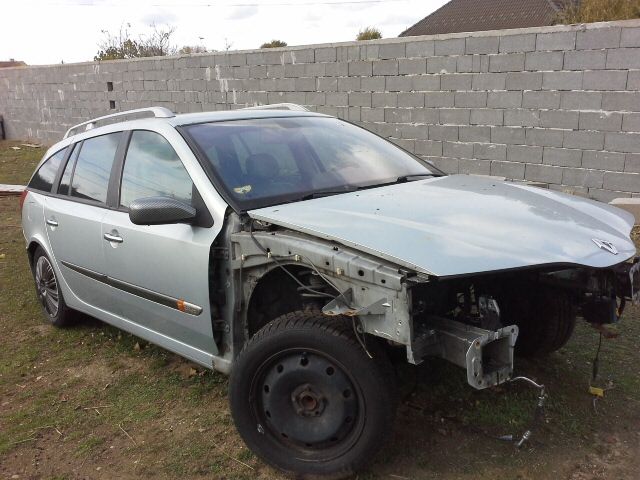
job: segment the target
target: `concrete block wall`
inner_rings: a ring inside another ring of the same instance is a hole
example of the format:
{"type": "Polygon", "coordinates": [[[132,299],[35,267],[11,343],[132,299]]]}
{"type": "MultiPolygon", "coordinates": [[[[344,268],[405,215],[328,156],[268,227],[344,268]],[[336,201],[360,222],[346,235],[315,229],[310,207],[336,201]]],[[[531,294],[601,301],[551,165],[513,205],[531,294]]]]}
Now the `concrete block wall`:
{"type": "Polygon", "coordinates": [[[107,62],[0,69],[0,114],[4,115],[8,135],[13,138],[36,138],[49,144],[59,139],[70,125],[113,111],[158,105],[180,112],[219,110],[267,103],[292,102],[353,121],[430,160],[447,172],[484,174],[547,183],[553,188],[608,201],[616,197],[640,197],[640,20],[455,34],[285,48],[107,62]]]}

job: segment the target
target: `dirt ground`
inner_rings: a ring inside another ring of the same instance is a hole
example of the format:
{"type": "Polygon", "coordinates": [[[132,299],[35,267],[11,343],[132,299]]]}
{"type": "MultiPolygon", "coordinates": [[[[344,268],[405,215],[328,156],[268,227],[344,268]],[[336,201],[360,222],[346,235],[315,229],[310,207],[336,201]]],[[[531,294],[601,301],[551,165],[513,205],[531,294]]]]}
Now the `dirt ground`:
{"type": "MultiPolygon", "coordinates": [[[[69,329],[55,329],[44,322],[33,289],[21,231],[17,197],[0,197],[0,479],[102,479],[155,478],[278,479],[284,477],[257,459],[246,449],[234,428],[227,403],[227,379],[90,318],[69,329]]],[[[509,434],[518,436],[527,428],[535,402],[535,391],[520,383],[477,392],[466,385],[463,371],[439,361],[429,361],[418,367],[399,366],[403,398],[389,443],[358,479],[634,479],[640,478],[640,350],[636,344],[640,334],[640,308],[628,308],[621,323],[614,327],[620,337],[603,341],[598,385],[608,388],[604,398],[595,402],[587,390],[599,334],[581,321],[571,342],[560,351],[538,361],[516,360],[517,373],[529,376],[548,386],[549,397],[544,424],[521,451],[499,437],[509,434]]],[[[25,183],[42,153],[42,149],[10,150],[11,142],[0,142],[0,183],[25,183]]]]}

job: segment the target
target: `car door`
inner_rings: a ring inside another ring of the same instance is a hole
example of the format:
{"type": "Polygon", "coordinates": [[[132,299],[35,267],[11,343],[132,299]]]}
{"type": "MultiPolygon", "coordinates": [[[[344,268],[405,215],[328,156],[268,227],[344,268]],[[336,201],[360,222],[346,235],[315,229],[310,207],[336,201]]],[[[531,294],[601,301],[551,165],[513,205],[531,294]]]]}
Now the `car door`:
{"type": "Polygon", "coordinates": [[[209,253],[217,232],[211,227],[213,221],[198,224],[136,225],[129,220],[128,209],[132,201],[142,198],[162,196],[171,197],[192,205],[198,210],[198,217],[211,219],[187,170],[169,141],[157,132],[146,130],[135,130],[130,133],[130,139],[122,167],[119,193],[117,201],[118,208],[108,212],[103,220],[102,232],[107,270],[111,285],[115,287],[119,308],[126,319],[146,329],[148,339],[187,356],[194,357],[177,347],[175,342],[214,355],[218,353],[214,341],[209,296],[209,253]]]}
{"type": "MultiPolygon", "coordinates": [[[[75,145],[62,174],[58,188],[54,195],[46,197],[45,206],[45,218],[47,233],[54,257],[64,279],[74,295],[84,304],[109,312],[113,311],[113,298],[109,287],[104,281],[106,271],[102,235],[102,220],[108,211],[106,207],[107,193],[113,164],[122,136],[122,132],[116,132],[87,139],[75,145]]],[[[69,299],[70,306],[80,308],[73,299],[69,299]]]]}

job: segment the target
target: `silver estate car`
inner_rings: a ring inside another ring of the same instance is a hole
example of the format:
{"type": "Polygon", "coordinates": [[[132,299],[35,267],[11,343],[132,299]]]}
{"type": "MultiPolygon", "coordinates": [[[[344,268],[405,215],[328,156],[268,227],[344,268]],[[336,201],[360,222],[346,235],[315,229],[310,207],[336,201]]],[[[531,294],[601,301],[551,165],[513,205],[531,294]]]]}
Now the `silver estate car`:
{"type": "Polygon", "coordinates": [[[418,364],[428,357],[441,357],[465,369],[469,385],[477,390],[513,380],[514,356],[545,355],[565,345],[579,316],[594,325],[618,322],[626,302],[639,300],[640,268],[631,236],[633,216],[609,205],[530,186],[481,176],[445,175],[430,163],[353,124],[287,104],[230,111],[176,115],[161,106],[120,113],[76,125],[45,154],[22,198],[23,229],[37,292],[48,320],[55,326],[69,326],[77,312],[88,314],[205,366],[230,375],[230,407],[237,429],[248,446],[264,461],[299,476],[346,476],[364,467],[392,429],[397,391],[390,357],[418,364]]]}

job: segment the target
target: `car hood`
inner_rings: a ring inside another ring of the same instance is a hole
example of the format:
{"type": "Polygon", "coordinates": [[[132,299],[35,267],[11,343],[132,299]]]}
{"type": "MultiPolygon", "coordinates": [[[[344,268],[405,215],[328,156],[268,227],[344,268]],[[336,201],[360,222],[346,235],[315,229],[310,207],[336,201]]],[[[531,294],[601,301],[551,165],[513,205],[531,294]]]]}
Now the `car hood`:
{"type": "Polygon", "coordinates": [[[636,253],[629,235],[635,219],[631,214],[606,204],[548,190],[471,175],[453,175],[353,192],[248,211],[250,217],[337,242],[420,272],[442,277],[544,265],[580,265],[592,267],[606,267],[625,261],[636,253]],[[596,244],[601,241],[610,242],[618,253],[614,254],[596,244]]]}

